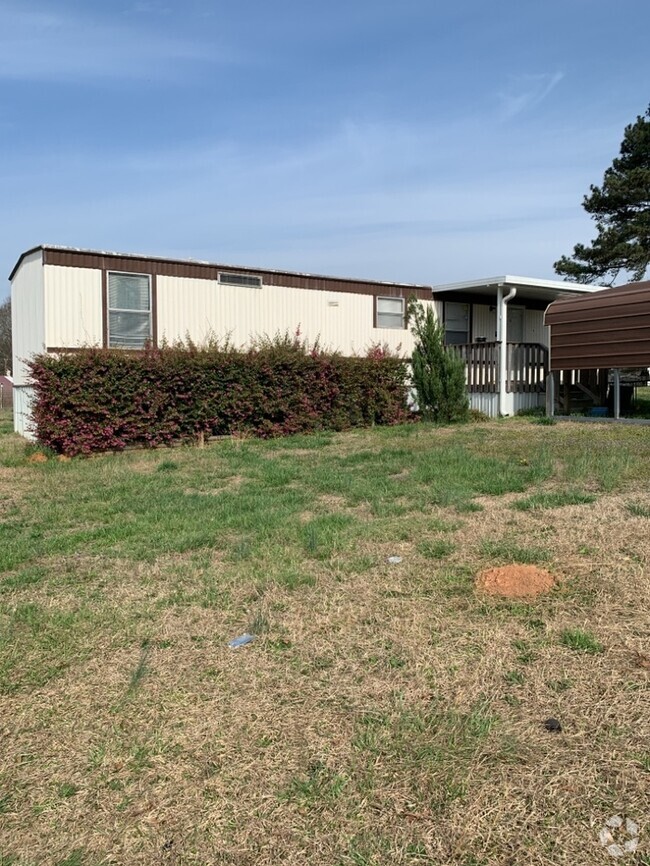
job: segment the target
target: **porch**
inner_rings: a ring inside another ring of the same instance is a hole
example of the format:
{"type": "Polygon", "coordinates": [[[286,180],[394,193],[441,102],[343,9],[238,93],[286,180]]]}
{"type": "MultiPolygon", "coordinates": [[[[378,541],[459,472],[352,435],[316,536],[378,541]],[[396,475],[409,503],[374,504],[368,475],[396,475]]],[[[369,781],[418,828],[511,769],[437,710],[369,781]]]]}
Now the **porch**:
{"type": "Polygon", "coordinates": [[[544,312],[551,301],[595,291],[596,287],[558,281],[541,280],[506,275],[487,279],[434,286],[434,295],[438,316],[444,327],[447,348],[459,353],[466,363],[467,383],[471,406],[491,416],[512,415],[519,411],[545,405],[546,382],[549,369],[549,333],[544,324],[544,312]]]}
{"type": "Polygon", "coordinates": [[[453,351],[462,358],[466,366],[466,381],[471,407],[492,416],[500,414],[514,414],[521,410],[545,405],[546,380],[549,369],[549,352],[547,347],[538,342],[507,342],[505,354],[505,376],[500,375],[501,344],[497,341],[482,341],[448,346],[448,351],[453,351]],[[499,402],[500,382],[505,382],[505,392],[499,402]]]}

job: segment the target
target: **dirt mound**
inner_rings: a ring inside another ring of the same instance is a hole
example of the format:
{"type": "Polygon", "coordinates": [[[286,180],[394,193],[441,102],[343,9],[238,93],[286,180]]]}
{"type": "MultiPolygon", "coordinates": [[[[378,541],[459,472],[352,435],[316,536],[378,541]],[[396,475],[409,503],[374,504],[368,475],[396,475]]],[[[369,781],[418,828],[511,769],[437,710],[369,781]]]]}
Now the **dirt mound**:
{"type": "Polygon", "coordinates": [[[34,452],[26,459],[30,463],[45,463],[48,459],[46,455],[41,452],[34,452]]]}
{"type": "Polygon", "coordinates": [[[531,565],[510,565],[488,569],[478,574],[476,583],[479,591],[511,598],[536,596],[548,591],[555,585],[556,579],[550,572],[531,565]]]}

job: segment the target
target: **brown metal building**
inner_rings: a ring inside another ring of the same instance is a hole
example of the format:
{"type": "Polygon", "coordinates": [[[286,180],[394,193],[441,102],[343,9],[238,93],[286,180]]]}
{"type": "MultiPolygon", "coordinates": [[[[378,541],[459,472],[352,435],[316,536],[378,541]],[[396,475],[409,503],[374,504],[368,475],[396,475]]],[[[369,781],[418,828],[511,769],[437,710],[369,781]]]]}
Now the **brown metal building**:
{"type": "Polygon", "coordinates": [[[567,414],[571,411],[572,393],[591,397],[596,406],[607,402],[609,376],[608,371],[613,370],[613,390],[608,398],[615,418],[620,416],[621,386],[620,370],[650,367],[650,280],[602,290],[593,294],[553,302],[546,311],[545,323],[550,329],[550,349],[549,368],[551,373],[547,381],[547,413],[553,414],[557,398],[567,414]]]}
{"type": "Polygon", "coordinates": [[[548,308],[545,315],[545,324],[550,327],[550,370],[559,370],[645,367],[650,366],[650,280],[602,290],[592,294],[553,302],[548,308]]]}

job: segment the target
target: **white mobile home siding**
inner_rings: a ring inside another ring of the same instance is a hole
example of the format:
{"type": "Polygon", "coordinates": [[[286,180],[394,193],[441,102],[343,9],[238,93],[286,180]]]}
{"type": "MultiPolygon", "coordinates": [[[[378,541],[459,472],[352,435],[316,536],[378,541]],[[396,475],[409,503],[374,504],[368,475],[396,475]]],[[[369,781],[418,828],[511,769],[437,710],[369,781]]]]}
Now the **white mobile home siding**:
{"type": "MultiPolygon", "coordinates": [[[[489,342],[496,340],[496,311],[494,305],[474,304],[472,311],[472,341],[483,337],[489,342]]],[[[544,311],[540,310],[525,309],[524,316],[524,329],[523,338],[524,342],[536,342],[548,346],[548,337],[543,322],[544,311]]]]}
{"type": "Polygon", "coordinates": [[[32,441],[36,438],[33,431],[31,417],[34,389],[30,386],[14,386],[13,391],[13,409],[14,431],[32,441]]]}
{"type": "Polygon", "coordinates": [[[472,311],[472,340],[475,341],[479,338],[483,338],[488,342],[493,342],[496,338],[496,314],[494,306],[480,304],[474,304],[472,311]]]}
{"type": "Polygon", "coordinates": [[[544,325],[544,311],[540,310],[527,310],[525,316],[525,329],[524,340],[527,342],[535,342],[548,346],[550,337],[549,330],[544,325]]]}
{"type": "Polygon", "coordinates": [[[374,299],[371,295],[264,285],[259,288],[223,285],[213,280],[158,276],[157,280],[158,338],[171,342],[184,339],[189,335],[194,342],[201,343],[212,337],[223,341],[227,336],[235,346],[245,346],[258,336],[300,332],[300,336],[313,343],[318,339],[322,348],[339,351],[345,355],[362,354],[374,343],[385,343],[394,351],[401,350],[404,354],[412,352],[413,338],[408,329],[374,328],[374,299]]]}
{"type": "Polygon", "coordinates": [[[44,281],[41,249],[25,256],[20,269],[12,283],[11,304],[12,314],[13,376],[13,404],[14,430],[32,440],[33,434],[30,427],[31,405],[33,389],[29,384],[29,370],[26,362],[34,355],[43,352],[45,348],[44,293],[44,281]]]}
{"type": "Polygon", "coordinates": [[[29,372],[25,362],[33,355],[44,351],[46,343],[44,312],[44,278],[42,262],[42,252],[39,250],[25,257],[12,283],[12,320],[13,372],[14,386],[23,387],[29,382],[29,372]]]}
{"type": "Polygon", "coordinates": [[[44,265],[44,294],[46,346],[54,347],[102,346],[102,286],[101,271],[97,269],[51,265],[44,265]]]}
{"type": "MultiPolygon", "coordinates": [[[[524,393],[507,393],[503,402],[503,410],[508,414],[515,414],[520,411],[545,406],[545,393],[524,393]]],[[[470,407],[491,417],[499,417],[499,393],[489,393],[473,392],[469,394],[470,407]]]]}

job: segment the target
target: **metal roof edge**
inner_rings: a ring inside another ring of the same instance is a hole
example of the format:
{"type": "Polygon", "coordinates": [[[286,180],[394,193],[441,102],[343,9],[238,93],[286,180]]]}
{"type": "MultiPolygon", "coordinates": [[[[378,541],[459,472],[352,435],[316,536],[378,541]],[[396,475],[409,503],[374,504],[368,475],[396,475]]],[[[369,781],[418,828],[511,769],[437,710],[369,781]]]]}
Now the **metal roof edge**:
{"type": "Polygon", "coordinates": [[[598,292],[597,297],[589,296],[565,298],[559,298],[550,303],[545,312],[544,317],[545,324],[549,325],[558,323],[553,321],[556,316],[575,311],[578,312],[583,309],[596,309],[603,304],[603,309],[614,306],[610,302],[620,296],[621,298],[630,296],[648,294],[650,289],[650,281],[638,281],[617,286],[603,288],[598,292]]]}
{"type": "Polygon", "coordinates": [[[101,256],[175,264],[188,264],[208,266],[221,269],[236,270],[254,273],[259,272],[283,276],[300,277],[323,280],[333,280],[344,282],[426,290],[433,292],[433,286],[426,284],[417,284],[352,277],[345,277],[330,275],[324,275],[298,271],[241,265],[188,258],[177,258],[136,253],[127,253],[112,251],[72,247],[61,245],[41,244],[22,253],[12,271],[9,277],[10,282],[25,257],[38,250],[47,250],[101,256]]]}
{"type": "Polygon", "coordinates": [[[25,258],[35,252],[49,248],[47,245],[40,244],[29,249],[25,251],[20,255],[9,276],[8,279],[11,283],[11,281],[25,258]]]}
{"type": "Polygon", "coordinates": [[[433,292],[460,291],[467,291],[477,287],[507,285],[536,288],[544,288],[575,293],[582,293],[589,294],[603,289],[604,287],[588,284],[572,283],[567,281],[551,280],[512,275],[497,276],[444,284],[434,284],[433,292]]]}

